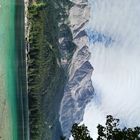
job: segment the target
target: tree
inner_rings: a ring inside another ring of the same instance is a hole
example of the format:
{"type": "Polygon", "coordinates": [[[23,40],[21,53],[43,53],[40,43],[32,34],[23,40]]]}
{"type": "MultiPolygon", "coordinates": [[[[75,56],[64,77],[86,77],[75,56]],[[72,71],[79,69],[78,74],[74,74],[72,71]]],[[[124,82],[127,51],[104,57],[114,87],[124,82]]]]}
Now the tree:
{"type": "MultiPolygon", "coordinates": [[[[113,116],[109,115],[106,117],[106,121],[105,126],[100,125],[100,123],[97,127],[98,131],[98,136],[97,140],[140,140],[140,127],[128,128],[122,128],[124,129],[119,128],[119,119],[113,118],[113,116]]],[[[74,139],[75,140],[93,140],[90,136],[90,134],[87,127],[84,124],[80,125],[76,123],[72,126],[72,128],[71,132],[74,139]]],[[[62,137],[61,140],[66,140],[66,138],[64,137],[62,137]]]]}
{"type": "Polygon", "coordinates": [[[90,136],[89,132],[87,128],[84,124],[82,125],[78,125],[76,122],[72,127],[72,128],[71,132],[74,139],[75,140],[93,140],[90,136]]]}
{"type": "Polygon", "coordinates": [[[139,138],[140,132],[140,127],[128,128],[126,128],[126,127],[122,129],[118,128],[119,123],[119,119],[113,118],[113,116],[109,115],[108,115],[106,119],[106,123],[105,126],[100,125],[100,123],[97,127],[98,131],[98,136],[97,140],[140,140],[140,136],[139,138]]]}
{"type": "Polygon", "coordinates": [[[62,136],[60,136],[60,140],[66,140],[66,137],[62,136]]]}

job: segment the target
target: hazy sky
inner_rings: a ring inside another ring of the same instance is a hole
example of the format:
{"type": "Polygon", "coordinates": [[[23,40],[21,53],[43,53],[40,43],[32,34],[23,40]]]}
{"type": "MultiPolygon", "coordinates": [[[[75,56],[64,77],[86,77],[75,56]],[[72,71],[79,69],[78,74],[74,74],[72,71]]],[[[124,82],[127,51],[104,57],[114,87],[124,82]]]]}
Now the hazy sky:
{"type": "Polygon", "coordinates": [[[90,40],[93,40],[94,42],[90,44],[91,59],[89,60],[94,68],[92,79],[93,85],[95,89],[95,97],[92,102],[87,105],[86,110],[84,116],[84,122],[88,127],[94,139],[97,136],[95,132],[97,130],[96,127],[99,123],[104,123],[106,115],[110,114],[120,119],[123,124],[129,127],[140,125],[140,1],[138,0],[89,0],[91,8],[91,15],[89,23],[87,28],[90,40]]]}

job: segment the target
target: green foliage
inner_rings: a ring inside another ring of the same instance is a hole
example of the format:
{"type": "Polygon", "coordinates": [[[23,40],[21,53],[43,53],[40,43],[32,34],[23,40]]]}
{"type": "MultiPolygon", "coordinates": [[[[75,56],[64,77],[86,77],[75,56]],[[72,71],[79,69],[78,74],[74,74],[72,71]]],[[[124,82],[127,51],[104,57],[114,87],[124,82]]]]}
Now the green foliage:
{"type": "MultiPolygon", "coordinates": [[[[56,107],[54,107],[54,102],[52,104],[52,100],[56,97],[60,98],[57,94],[62,85],[63,80],[63,76],[61,66],[59,66],[59,61],[58,38],[58,34],[59,30],[58,23],[66,18],[67,18],[66,7],[70,8],[71,2],[63,0],[35,0],[30,2],[28,9],[29,31],[29,38],[27,39],[29,44],[28,63],[28,83],[29,103],[29,107],[30,115],[29,113],[30,127],[30,139],[33,140],[52,139],[52,132],[54,128],[50,129],[49,125],[44,124],[45,121],[48,124],[54,124],[56,119],[57,113],[56,107]],[[52,108],[54,112],[51,112],[52,108]],[[45,109],[45,111],[42,110],[45,109]]],[[[58,107],[58,102],[55,103],[58,107]]],[[[59,100],[61,99],[56,99],[59,100]]]]}
{"type": "Polygon", "coordinates": [[[103,126],[99,124],[97,127],[98,129],[98,135],[99,135],[97,139],[98,140],[139,140],[140,138],[139,136],[140,132],[140,127],[128,128],[126,128],[126,127],[122,129],[118,128],[119,124],[119,119],[112,118],[114,117],[110,115],[108,115],[106,121],[106,126],[103,126]]]}
{"type": "Polygon", "coordinates": [[[62,136],[61,135],[60,140],[66,140],[66,137],[62,136]]]}
{"type": "Polygon", "coordinates": [[[50,90],[54,90],[56,89],[54,86],[57,79],[57,74],[59,77],[59,68],[57,62],[57,56],[55,48],[52,47],[52,44],[54,47],[54,45],[51,41],[50,35],[46,33],[48,29],[47,29],[49,22],[48,24],[46,23],[47,17],[47,12],[46,8],[48,4],[40,2],[42,3],[36,2],[38,3],[31,3],[28,9],[29,15],[28,13],[29,25],[30,23],[29,43],[28,64],[28,83],[29,103],[29,107],[30,115],[29,113],[30,127],[30,139],[33,140],[41,140],[44,125],[43,122],[43,115],[41,109],[42,95],[45,94],[44,91],[50,92],[50,90]],[[50,41],[49,43],[49,39],[50,37],[50,41]]]}
{"type": "MultiPolygon", "coordinates": [[[[106,119],[106,123],[105,126],[100,125],[100,123],[97,127],[98,131],[98,136],[97,140],[140,140],[140,127],[128,128],[124,127],[126,128],[121,129],[117,126],[119,126],[119,119],[114,118],[112,117],[114,116],[108,115],[106,119]]],[[[79,125],[76,123],[72,126],[72,130],[71,132],[74,139],[75,140],[93,140],[90,136],[89,132],[87,128],[83,123],[83,125],[79,125]]],[[[62,140],[66,140],[65,137],[64,139],[60,139],[62,140]]]]}
{"type": "Polygon", "coordinates": [[[42,125],[43,127],[42,120],[42,116],[40,110],[41,102],[40,89],[42,88],[40,82],[42,79],[41,70],[42,72],[41,64],[42,64],[44,60],[42,54],[41,54],[44,49],[43,48],[46,44],[46,40],[44,34],[45,24],[44,19],[45,21],[44,16],[42,13],[45,7],[45,4],[31,4],[29,7],[28,11],[29,13],[30,31],[29,36],[29,41],[30,49],[28,55],[28,84],[29,102],[29,107],[30,115],[29,113],[30,127],[30,136],[31,140],[39,140],[41,139],[42,131],[42,125]]]}
{"type": "Polygon", "coordinates": [[[82,125],[78,125],[76,122],[72,127],[72,128],[71,132],[74,139],[75,140],[93,140],[90,136],[89,132],[87,128],[84,124],[82,125]]]}

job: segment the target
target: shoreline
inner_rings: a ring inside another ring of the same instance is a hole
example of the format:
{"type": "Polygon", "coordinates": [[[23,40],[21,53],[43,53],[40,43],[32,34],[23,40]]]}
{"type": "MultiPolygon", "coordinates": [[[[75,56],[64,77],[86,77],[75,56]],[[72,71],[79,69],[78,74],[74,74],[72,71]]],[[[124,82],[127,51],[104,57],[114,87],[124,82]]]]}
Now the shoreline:
{"type": "Polygon", "coordinates": [[[28,102],[27,85],[27,64],[26,66],[27,61],[26,52],[25,39],[24,34],[25,36],[25,1],[20,0],[16,0],[16,7],[15,22],[15,27],[16,33],[15,31],[16,41],[16,49],[17,57],[16,55],[17,63],[17,88],[17,99],[18,117],[18,136],[20,140],[29,140],[29,125],[28,102]]]}

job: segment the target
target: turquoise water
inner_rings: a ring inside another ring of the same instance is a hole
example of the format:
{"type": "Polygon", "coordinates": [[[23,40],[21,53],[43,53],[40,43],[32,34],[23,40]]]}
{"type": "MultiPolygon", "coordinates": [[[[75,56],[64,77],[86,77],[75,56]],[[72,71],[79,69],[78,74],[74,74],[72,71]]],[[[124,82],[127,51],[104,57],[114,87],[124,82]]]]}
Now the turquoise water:
{"type": "MultiPolygon", "coordinates": [[[[16,78],[15,74],[16,66],[15,49],[15,27],[15,0],[0,0],[0,74],[4,75],[3,80],[5,84],[5,87],[3,87],[3,93],[1,94],[5,94],[8,106],[8,113],[10,121],[8,122],[12,123],[10,125],[11,136],[10,140],[17,140],[17,123],[16,96],[16,87],[15,89],[16,78]]],[[[9,130],[8,128],[7,130],[9,130]]]]}

